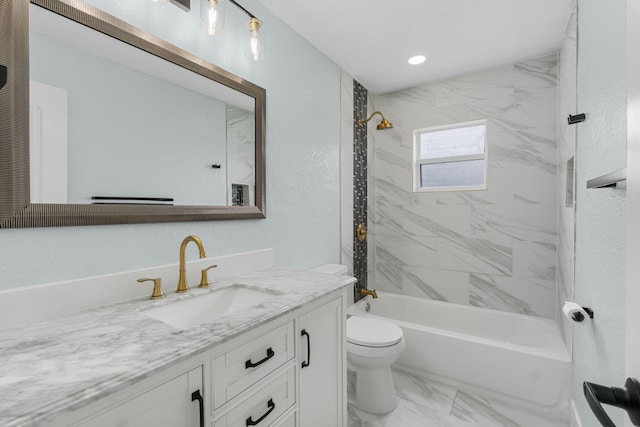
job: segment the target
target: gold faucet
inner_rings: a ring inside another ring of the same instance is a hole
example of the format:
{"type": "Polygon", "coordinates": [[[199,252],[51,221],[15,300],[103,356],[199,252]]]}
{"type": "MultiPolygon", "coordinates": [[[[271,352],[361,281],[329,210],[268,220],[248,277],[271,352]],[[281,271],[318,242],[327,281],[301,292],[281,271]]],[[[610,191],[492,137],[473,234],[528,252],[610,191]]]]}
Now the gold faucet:
{"type": "Polygon", "coordinates": [[[370,290],[365,288],[361,288],[360,290],[361,294],[363,297],[369,295],[371,295],[374,299],[378,298],[378,296],[375,290],[370,290]]]}
{"type": "Polygon", "coordinates": [[[210,285],[207,273],[209,272],[207,271],[211,269],[218,268],[217,267],[216,263],[202,270],[201,271],[201,280],[199,286],[201,288],[206,288],[210,287],[210,285]]]}
{"type": "Polygon", "coordinates": [[[163,291],[161,282],[162,278],[141,278],[136,281],[141,282],[152,281],[154,282],[154,286],[152,294],[150,298],[151,299],[160,299],[165,298],[164,292],[163,291]]]}
{"type": "Polygon", "coordinates": [[[189,287],[187,282],[186,273],[186,265],[185,256],[186,248],[189,242],[195,242],[199,249],[199,258],[206,258],[205,248],[200,238],[196,236],[190,235],[185,238],[182,242],[180,248],[180,254],[179,277],[178,286],[176,292],[179,293],[189,292],[189,287]]]}

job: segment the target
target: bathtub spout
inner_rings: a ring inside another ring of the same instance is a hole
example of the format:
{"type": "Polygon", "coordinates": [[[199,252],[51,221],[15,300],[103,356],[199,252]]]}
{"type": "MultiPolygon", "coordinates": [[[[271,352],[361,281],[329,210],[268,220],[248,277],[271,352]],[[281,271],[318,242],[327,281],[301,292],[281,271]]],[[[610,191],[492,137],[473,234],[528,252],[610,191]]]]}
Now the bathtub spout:
{"type": "Polygon", "coordinates": [[[378,296],[375,290],[369,290],[365,288],[361,288],[360,291],[362,296],[364,297],[368,295],[371,295],[374,299],[378,298],[378,296]]]}

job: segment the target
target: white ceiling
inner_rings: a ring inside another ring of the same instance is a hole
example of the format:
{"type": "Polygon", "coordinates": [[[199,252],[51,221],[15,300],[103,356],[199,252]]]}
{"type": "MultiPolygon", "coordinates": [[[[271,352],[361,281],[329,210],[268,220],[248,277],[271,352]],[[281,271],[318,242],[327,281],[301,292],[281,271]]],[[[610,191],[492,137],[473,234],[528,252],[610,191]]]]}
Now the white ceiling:
{"type": "Polygon", "coordinates": [[[401,0],[391,1],[369,0],[258,0],[373,93],[383,93],[413,86],[423,83],[512,63],[555,51],[559,49],[570,14],[572,0],[401,0]],[[427,61],[420,65],[412,66],[407,63],[407,58],[417,54],[427,55],[427,61]]]}

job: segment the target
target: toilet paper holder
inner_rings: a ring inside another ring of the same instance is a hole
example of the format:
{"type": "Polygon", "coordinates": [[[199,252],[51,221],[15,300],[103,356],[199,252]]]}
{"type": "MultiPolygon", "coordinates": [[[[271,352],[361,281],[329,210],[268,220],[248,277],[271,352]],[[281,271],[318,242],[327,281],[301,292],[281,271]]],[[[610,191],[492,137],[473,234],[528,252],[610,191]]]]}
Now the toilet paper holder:
{"type": "Polygon", "coordinates": [[[572,301],[565,301],[562,307],[562,312],[565,317],[569,320],[579,324],[583,324],[588,323],[587,321],[594,318],[594,312],[591,308],[582,306],[582,305],[572,301]]]}
{"type": "MultiPolygon", "coordinates": [[[[571,315],[572,319],[577,322],[581,322],[584,320],[584,316],[582,313],[578,312],[571,315]]],[[[589,318],[593,319],[594,317],[594,313],[592,309],[588,307],[582,307],[584,311],[588,314],[589,318]]]]}

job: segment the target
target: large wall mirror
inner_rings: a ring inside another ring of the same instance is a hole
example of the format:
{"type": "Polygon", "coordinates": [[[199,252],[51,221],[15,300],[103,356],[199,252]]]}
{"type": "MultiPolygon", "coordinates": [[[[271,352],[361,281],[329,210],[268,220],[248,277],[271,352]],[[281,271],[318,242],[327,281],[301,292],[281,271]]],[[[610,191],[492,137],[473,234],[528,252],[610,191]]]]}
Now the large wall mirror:
{"type": "Polygon", "coordinates": [[[265,218],[265,90],[206,61],[78,0],[16,0],[0,3],[0,38],[13,41],[0,45],[0,64],[8,68],[7,84],[0,90],[0,228],[265,218]]]}

